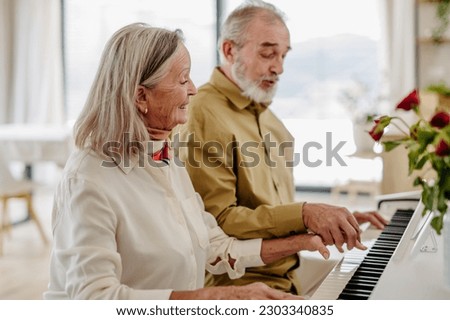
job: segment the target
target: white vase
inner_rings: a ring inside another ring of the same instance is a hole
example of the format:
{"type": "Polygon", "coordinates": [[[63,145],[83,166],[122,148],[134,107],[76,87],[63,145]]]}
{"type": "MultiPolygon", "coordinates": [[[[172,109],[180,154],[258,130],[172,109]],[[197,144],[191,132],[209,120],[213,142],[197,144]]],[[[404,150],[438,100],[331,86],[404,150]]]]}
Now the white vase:
{"type": "Polygon", "coordinates": [[[442,246],[444,251],[443,254],[444,262],[444,266],[443,270],[444,274],[444,283],[447,288],[450,288],[450,206],[447,210],[446,214],[444,216],[444,221],[442,233],[443,238],[443,242],[442,246]]]}
{"type": "Polygon", "coordinates": [[[353,126],[353,135],[354,141],[356,148],[356,153],[362,154],[367,153],[373,153],[373,150],[375,142],[374,141],[368,133],[371,129],[373,125],[370,123],[354,123],[353,126]]]}

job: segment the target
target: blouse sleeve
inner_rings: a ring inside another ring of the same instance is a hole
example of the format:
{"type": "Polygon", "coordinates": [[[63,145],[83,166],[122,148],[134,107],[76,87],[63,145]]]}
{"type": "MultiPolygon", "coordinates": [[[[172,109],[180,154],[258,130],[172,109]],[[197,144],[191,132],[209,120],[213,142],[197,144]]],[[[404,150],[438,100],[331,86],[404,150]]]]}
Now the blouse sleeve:
{"type": "MultiPolygon", "coordinates": [[[[254,267],[263,266],[264,264],[261,258],[261,251],[262,239],[239,240],[233,237],[226,235],[222,229],[218,225],[214,217],[203,209],[203,219],[208,230],[209,240],[210,243],[206,268],[210,273],[219,274],[228,273],[228,275],[232,280],[243,276],[247,267],[254,267]],[[229,264],[229,258],[233,258],[235,261],[233,267],[229,264]]],[[[197,194],[198,200],[202,208],[205,208],[200,196],[197,194]]]]}
{"type": "MultiPolygon", "coordinates": [[[[52,262],[53,281],[60,282],[65,278],[64,292],[58,294],[65,295],[71,299],[168,299],[172,291],[171,289],[159,290],[136,290],[121,283],[122,269],[121,257],[117,251],[116,232],[118,220],[107,198],[95,184],[84,179],[70,178],[61,185],[56,197],[54,212],[55,225],[53,230],[55,246],[53,254],[54,258],[52,262]]],[[[50,296],[57,296],[58,292],[53,292],[50,296]]],[[[52,282],[49,289],[52,293],[52,282]]]]}

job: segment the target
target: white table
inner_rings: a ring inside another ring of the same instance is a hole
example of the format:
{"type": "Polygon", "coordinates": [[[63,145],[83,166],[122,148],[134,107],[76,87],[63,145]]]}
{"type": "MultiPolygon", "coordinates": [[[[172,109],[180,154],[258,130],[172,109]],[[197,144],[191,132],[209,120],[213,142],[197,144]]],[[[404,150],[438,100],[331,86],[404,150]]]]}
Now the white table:
{"type": "MultiPolygon", "coordinates": [[[[29,179],[33,179],[32,169],[34,164],[41,162],[52,162],[62,168],[65,164],[69,156],[72,149],[72,126],[66,125],[47,125],[25,124],[0,124],[0,150],[3,160],[7,164],[14,161],[20,162],[25,165],[25,178],[29,179]]],[[[13,222],[14,225],[29,220],[29,214],[22,220],[13,222]]]]}
{"type": "Polygon", "coordinates": [[[7,161],[19,161],[29,165],[37,162],[48,161],[55,162],[58,166],[63,167],[72,149],[72,127],[69,125],[46,125],[24,124],[2,124],[0,127],[0,150],[7,161]]]}

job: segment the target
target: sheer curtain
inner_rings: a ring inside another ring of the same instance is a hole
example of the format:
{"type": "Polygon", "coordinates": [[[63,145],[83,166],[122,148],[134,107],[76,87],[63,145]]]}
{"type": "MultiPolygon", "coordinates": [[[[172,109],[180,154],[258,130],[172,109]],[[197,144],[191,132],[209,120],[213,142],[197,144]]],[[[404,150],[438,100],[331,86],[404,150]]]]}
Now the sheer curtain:
{"type": "Polygon", "coordinates": [[[59,124],[64,121],[62,52],[61,39],[61,0],[0,0],[0,67],[2,71],[0,75],[0,123],[24,123],[59,124]]]}
{"type": "Polygon", "coordinates": [[[415,51],[415,0],[380,0],[381,7],[382,45],[384,45],[383,55],[384,67],[384,72],[387,80],[388,104],[390,109],[416,86],[415,71],[416,66],[415,63],[416,58],[415,51]]]}

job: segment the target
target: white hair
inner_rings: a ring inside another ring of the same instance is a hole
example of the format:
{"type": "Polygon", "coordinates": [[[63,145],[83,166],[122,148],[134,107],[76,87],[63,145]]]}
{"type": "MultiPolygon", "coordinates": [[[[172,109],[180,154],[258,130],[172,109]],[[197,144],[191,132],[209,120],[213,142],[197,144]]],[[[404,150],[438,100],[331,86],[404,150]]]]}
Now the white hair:
{"type": "MultiPolygon", "coordinates": [[[[74,126],[74,134],[75,144],[78,148],[82,148],[89,144],[93,150],[101,154],[106,142],[121,142],[126,134],[133,141],[143,142],[150,139],[141,114],[135,104],[135,95],[139,84],[152,89],[167,73],[169,63],[183,42],[181,31],[170,31],[165,29],[152,27],[143,23],[135,23],[126,26],[117,31],[107,43],[103,52],[98,69],[85,104],[74,126]]],[[[126,148],[122,151],[126,154],[137,152],[126,148]]]]}
{"type": "Polygon", "coordinates": [[[247,29],[251,22],[258,18],[269,24],[273,24],[275,22],[281,22],[285,25],[286,18],[285,14],[273,5],[260,0],[248,0],[232,11],[225,21],[222,27],[220,36],[218,40],[218,47],[221,63],[223,64],[225,60],[222,50],[222,45],[224,41],[229,40],[233,41],[238,47],[242,47],[246,41],[247,37],[247,29]]]}

